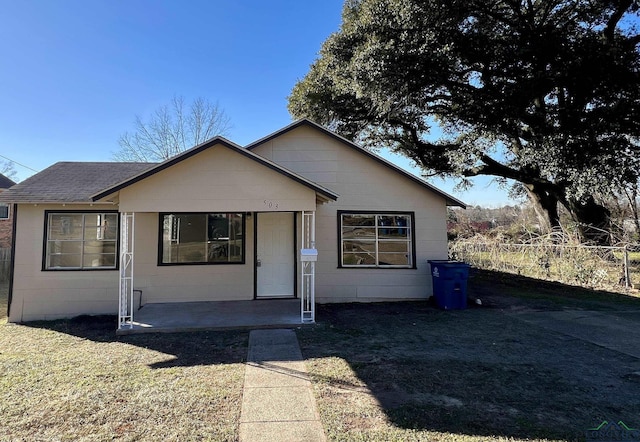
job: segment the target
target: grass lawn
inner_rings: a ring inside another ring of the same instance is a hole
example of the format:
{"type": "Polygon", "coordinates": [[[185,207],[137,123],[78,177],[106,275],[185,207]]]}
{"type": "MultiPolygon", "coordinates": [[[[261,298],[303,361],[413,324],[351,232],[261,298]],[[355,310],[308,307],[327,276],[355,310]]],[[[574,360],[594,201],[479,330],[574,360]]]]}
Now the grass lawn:
{"type": "Polygon", "coordinates": [[[142,335],[115,337],[115,317],[99,317],[21,325],[6,324],[6,292],[0,296],[0,380],[0,441],[103,441],[107,440],[166,441],[236,440],[240,413],[248,332],[209,332],[142,335]]]}
{"type": "MultiPolygon", "coordinates": [[[[633,312],[640,311],[640,299],[491,272],[478,272],[470,282],[470,296],[482,298],[483,306],[460,311],[441,311],[424,302],[327,305],[318,307],[318,325],[298,329],[298,337],[314,386],[320,415],[329,440],[341,441],[362,440],[385,441],[584,440],[585,430],[599,425],[604,419],[621,420],[634,427],[640,426],[640,378],[632,373],[640,371],[639,359],[525,323],[517,311],[580,309],[633,312]]],[[[13,325],[0,316],[0,441],[78,441],[237,440],[248,332],[240,331],[115,336],[115,317],[102,317],[13,325]]],[[[6,291],[0,293],[0,314],[4,314],[6,291]]]]}
{"type": "Polygon", "coordinates": [[[459,311],[441,311],[423,303],[356,304],[318,306],[318,326],[300,330],[298,334],[301,347],[313,380],[320,414],[329,440],[406,441],[412,440],[467,441],[506,439],[539,440],[584,440],[586,429],[595,427],[605,419],[621,420],[636,427],[640,426],[640,381],[630,373],[640,370],[640,361],[630,356],[527,324],[512,313],[523,310],[585,308],[607,311],[614,309],[640,310],[640,300],[610,294],[533,281],[517,280],[511,285],[496,279],[496,274],[482,272],[470,283],[486,301],[485,306],[459,311]]]}

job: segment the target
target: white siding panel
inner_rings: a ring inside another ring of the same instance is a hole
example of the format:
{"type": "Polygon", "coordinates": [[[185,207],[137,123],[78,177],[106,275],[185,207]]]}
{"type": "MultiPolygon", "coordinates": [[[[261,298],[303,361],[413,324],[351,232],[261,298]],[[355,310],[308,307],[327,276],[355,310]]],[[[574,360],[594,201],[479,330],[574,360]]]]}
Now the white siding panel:
{"type": "Polygon", "coordinates": [[[18,322],[41,319],[52,319],[75,316],[81,314],[117,314],[118,296],[118,270],[72,271],[42,271],[42,263],[44,236],[45,210],[114,210],[115,206],[109,205],[80,206],[76,205],[32,205],[20,204],[18,210],[18,222],[16,234],[15,266],[14,271],[13,296],[9,321],[18,322]]]}
{"type": "Polygon", "coordinates": [[[293,211],[314,209],[316,196],[314,190],[226,147],[218,145],[204,151],[173,166],[131,185],[120,191],[119,204],[121,212],[152,212],[191,211],[195,212],[216,211],[293,211]],[[271,208],[264,202],[271,202],[271,208]]]}
{"type": "Polygon", "coordinates": [[[316,299],[320,302],[361,302],[400,299],[427,299],[432,292],[428,259],[447,259],[446,214],[446,202],[444,198],[339,141],[309,126],[300,126],[255,148],[254,152],[272,159],[287,168],[331,189],[340,195],[339,200],[317,207],[316,241],[319,252],[316,274],[316,299]],[[415,212],[414,238],[416,243],[416,269],[338,269],[338,225],[337,214],[338,210],[389,211],[415,212]]]}

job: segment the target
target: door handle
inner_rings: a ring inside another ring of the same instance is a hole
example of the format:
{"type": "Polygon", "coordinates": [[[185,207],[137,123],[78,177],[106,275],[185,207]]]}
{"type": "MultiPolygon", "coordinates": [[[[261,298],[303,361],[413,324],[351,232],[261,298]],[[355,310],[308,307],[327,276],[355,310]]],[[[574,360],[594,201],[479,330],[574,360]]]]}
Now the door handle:
{"type": "Polygon", "coordinates": [[[261,267],[261,260],[259,259],[257,259],[256,263],[256,267],[261,267]]]}

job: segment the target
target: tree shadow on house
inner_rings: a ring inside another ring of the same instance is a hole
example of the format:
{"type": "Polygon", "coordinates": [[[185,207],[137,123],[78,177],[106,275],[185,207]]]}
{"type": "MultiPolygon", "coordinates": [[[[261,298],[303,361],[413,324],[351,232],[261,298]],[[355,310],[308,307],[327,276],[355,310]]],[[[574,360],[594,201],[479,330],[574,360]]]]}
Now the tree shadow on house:
{"type": "Polygon", "coordinates": [[[69,319],[49,321],[35,321],[22,324],[25,326],[50,330],[101,343],[121,343],[152,350],[172,356],[160,362],[149,364],[150,368],[163,368],[221,364],[243,363],[246,359],[248,344],[248,331],[205,331],[174,333],[154,333],[120,336],[116,336],[115,332],[117,323],[117,316],[91,316],[85,315],[69,319]]]}
{"type": "Polygon", "coordinates": [[[344,427],[348,429],[350,416],[367,415],[370,411],[358,408],[367,401],[348,399],[349,395],[364,394],[361,390],[344,388],[334,376],[340,361],[346,362],[357,378],[352,384],[362,384],[384,413],[391,428],[374,428],[378,431],[408,430],[491,437],[542,438],[583,440],[586,430],[597,426],[604,420],[622,421],[632,426],[639,426],[640,360],[575,337],[542,328],[522,320],[518,312],[591,308],[610,311],[638,310],[638,299],[588,290],[581,301],[576,290],[567,286],[548,286],[542,281],[529,280],[531,291],[523,294],[523,281],[519,280],[512,286],[499,283],[498,276],[509,279],[506,275],[482,274],[482,292],[470,287],[470,294],[474,297],[482,293],[489,305],[475,306],[459,311],[442,311],[425,302],[327,305],[317,308],[318,327],[300,330],[298,334],[304,358],[313,361],[312,376],[326,391],[319,395],[320,409],[345,408],[344,427]]]}

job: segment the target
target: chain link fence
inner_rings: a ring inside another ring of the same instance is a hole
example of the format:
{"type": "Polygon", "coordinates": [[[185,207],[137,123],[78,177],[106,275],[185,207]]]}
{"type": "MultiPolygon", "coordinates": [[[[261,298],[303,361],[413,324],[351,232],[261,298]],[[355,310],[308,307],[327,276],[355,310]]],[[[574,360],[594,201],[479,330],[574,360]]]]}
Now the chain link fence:
{"type": "Polygon", "coordinates": [[[626,292],[640,286],[640,247],[636,246],[605,247],[597,246],[558,244],[545,238],[522,244],[513,244],[489,241],[484,237],[458,240],[450,242],[450,255],[452,259],[463,261],[479,268],[517,274],[538,279],[550,280],[597,289],[602,289],[626,292]]]}

